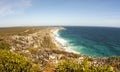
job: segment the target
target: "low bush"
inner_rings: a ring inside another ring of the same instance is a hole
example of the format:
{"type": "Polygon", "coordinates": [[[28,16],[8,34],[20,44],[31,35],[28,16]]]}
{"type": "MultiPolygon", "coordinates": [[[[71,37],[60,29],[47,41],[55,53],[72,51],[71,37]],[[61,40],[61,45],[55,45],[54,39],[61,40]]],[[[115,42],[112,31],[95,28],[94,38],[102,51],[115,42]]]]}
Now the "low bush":
{"type": "Polygon", "coordinates": [[[0,42],[0,49],[2,49],[9,50],[10,48],[10,46],[6,41],[2,40],[0,42]]]}
{"type": "Polygon", "coordinates": [[[0,50],[0,72],[29,72],[33,71],[31,62],[24,57],[18,54],[10,52],[11,51],[5,50],[0,50]]]}
{"type": "Polygon", "coordinates": [[[85,61],[84,59],[82,63],[77,62],[79,61],[73,60],[63,60],[59,62],[58,63],[55,69],[55,72],[114,72],[113,67],[109,65],[104,65],[96,66],[92,66],[89,64],[88,64],[87,60],[89,59],[85,58],[85,61]]]}

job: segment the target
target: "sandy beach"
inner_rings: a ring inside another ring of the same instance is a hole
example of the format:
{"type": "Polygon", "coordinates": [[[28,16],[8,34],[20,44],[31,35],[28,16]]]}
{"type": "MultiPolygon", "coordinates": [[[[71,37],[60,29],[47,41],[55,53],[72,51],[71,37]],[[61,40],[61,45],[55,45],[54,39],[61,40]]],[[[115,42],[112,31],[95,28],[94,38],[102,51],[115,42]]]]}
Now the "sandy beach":
{"type": "Polygon", "coordinates": [[[50,35],[53,41],[59,50],[63,50],[67,52],[73,53],[80,54],[80,53],[73,50],[69,47],[68,48],[68,44],[67,41],[60,37],[59,33],[58,35],[59,30],[63,30],[65,28],[54,28],[56,29],[52,29],[50,33],[52,33],[50,35]]]}

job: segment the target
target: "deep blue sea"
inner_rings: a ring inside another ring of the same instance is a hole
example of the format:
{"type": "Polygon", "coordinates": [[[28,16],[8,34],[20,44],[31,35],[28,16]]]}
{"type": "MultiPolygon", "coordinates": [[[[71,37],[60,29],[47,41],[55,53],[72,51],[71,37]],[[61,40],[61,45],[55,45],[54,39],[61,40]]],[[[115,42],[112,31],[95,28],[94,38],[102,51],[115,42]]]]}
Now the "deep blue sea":
{"type": "Polygon", "coordinates": [[[72,26],[68,26],[70,27],[65,27],[64,26],[65,30],[61,30],[58,32],[61,38],[62,38],[67,41],[67,47],[69,47],[73,50],[82,54],[85,54],[91,56],[120,56],[120,28],[104,27],[88,27],[72,26]]]}

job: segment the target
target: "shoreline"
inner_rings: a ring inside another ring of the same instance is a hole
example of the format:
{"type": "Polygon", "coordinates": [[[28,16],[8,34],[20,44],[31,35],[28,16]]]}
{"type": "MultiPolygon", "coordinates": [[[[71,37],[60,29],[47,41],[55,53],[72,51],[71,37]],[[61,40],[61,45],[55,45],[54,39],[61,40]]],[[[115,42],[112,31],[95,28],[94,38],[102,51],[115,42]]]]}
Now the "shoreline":
{"type": "Polygon", "coordinates": [[[57,27],[59,28],[52,29],[50,32],[51,37],[56,46],[56,48],[57,46],[59,50],[61,50],[71,53],[80,54],[80,53],[73,50],[66,45],[67,43],[67,41],[61,38],[58,33],[59,30],[63,30],[65,28],[61,28],[57,27]]]}

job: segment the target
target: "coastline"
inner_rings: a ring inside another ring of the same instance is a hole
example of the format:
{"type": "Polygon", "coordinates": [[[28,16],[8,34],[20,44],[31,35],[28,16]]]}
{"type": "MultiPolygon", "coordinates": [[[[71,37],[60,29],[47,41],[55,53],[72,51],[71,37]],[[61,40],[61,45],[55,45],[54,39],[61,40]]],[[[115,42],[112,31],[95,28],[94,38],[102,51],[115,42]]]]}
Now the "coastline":
{"type": "MultiPolygon", "coordinates": [[[[25,58],[29,60],[33,67],[35,64],[35,67],[38,67],[34,69],[38,69],[38,71],[47,72],[54,72],[56,67],[59,63],[59,62],[69,60],[74,60],[81,65],[83,61],[87,59],[87,63],[91,66],[98,67],[104,66],[109,67],[110,65],[114,63],[115,66],[112,66],[112,71],[113,69],[113,68],[118,72],[120,69],[118,67],[120,63],[120,61],[119,63],[120,57],[118,56],[109,57],[101,56],[91,56],[76,52],[77,50],[74,51],[74,47],[70,47],[73,45],[66,44],[64,47],[64,42],[61,42],[64,41],[67,43],[69,43],[69,41],[65,39],[67,38],[62,37],[61,32],[62,31],[58,31],[64,29],[63,27],[40,27],[37,31],[32,29],[35,28],[33,27],[30,29],[28,29],[35,32],[30,33],[28,32],[21,35],[17,34],[23,32],[23,29],[21,28],[19,28],[20,32],[16,31],[14,32],[16,32],[13,36],[12,32],[10,32],[8,31],[11,31],[11,28],[6,31],[11,34],[8,36],[9,35],[3,36],[6,38],[2,39],[1,38],[1,43],[5,41],[4,40],[9,43],[10,43],[10,50],[6,50],[6,51],[10,51],[12,53],[19,54],[25,58]],[[108,64],[109,66],[107,66],[108,64]],[[62,39],[64,40],[61,40],[62,39]],[[61,43],[63,44],[60,44],[61,43]]],[[[12,30],[15,30],[17,28],[12,28],[12,30]]],[[[27,31],[26,27],[24,31],[27,31]]],[[[62,34],[66,34],[67,33],[62,33],[62,34]]],[[[3,47],[2,44],[1,46],[3,47]]],[[[63,64],[64,66],[64,63],[63,64]]]]}
{"type": "Polygon", "coordinates": [[[62,27],[58,28],[60,27],[53,29],[49,32],[52,33],[50,35],[52,39],[56,46],[56,48],[57,46],[59,50],[61,50],[71,53],[80,54],[80,53],[73,50],[69,47],[67,45],[67,41],[60,37],[60,35],[58,33],[59,29],[60,30],[66,29],[62,27]]]}

